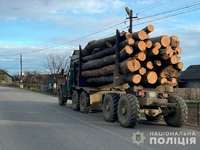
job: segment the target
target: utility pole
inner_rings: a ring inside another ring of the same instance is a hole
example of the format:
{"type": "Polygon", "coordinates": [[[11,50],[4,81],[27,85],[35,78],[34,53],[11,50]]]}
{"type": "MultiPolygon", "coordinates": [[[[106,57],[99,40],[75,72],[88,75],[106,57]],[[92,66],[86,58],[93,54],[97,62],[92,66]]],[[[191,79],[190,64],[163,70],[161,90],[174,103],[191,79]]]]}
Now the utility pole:
{"type": "Polygon", "coordinates": [[[128,16],[128,18],[125,18],[130,20],[130,24],[129,31],[131,33],[133,33],[133,24],[132,26],[133,22],[133,19],[136,18],[137,18],[137,16],[133,17],[133,11],[131,10],[127,7],[126,6],[125,10],[128,16]]]}
{"type": "Polygon", "coordinates": [[[22,69],[22,55],[20,55],[20,88],[23,88],[23,82],[22,69]]]}

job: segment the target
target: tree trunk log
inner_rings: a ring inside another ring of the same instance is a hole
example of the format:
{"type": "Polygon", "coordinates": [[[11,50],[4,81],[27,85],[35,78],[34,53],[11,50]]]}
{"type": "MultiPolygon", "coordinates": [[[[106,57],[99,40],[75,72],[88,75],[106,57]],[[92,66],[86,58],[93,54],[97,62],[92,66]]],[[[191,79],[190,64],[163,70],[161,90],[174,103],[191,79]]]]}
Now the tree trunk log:
{"type": "Polygon", "coordinates": [[[147,50],[147,55],[151,57],[152,56],[158,55],[159,53],[159,49],[158,49],[155,47],[147,50]]]}
{"type": "MultiPolygon", "coordinates": [[[[108,65],[110,66],[106,66],[98,69],[83,71],[82,74],[83,77],[91,77],[104,76],[109,75],[114,73],[114,71],[115,65],[108,65]]],[[[124,61],[119,64],[120,69],[120,73],[125,74],[126,74],[137,71],[138,69],[139,71],[140,66],[140,62],[138,60],[134,59],[130,59],[132,58],[128,59],[124,61]]]]}
{"type": "Polygon", "coordinates": [[[142,67],[139,69],[139,74],[141,75],[145,75],[147,71],[146,72],[146,68],[142,67]]]}
{"type": "Polygon", "coordinates": [[[180,42],[179,41],[178,37],[174,35],[170,37],[171,43],[171,47],[174,48],[178,47],[180,42]]]}
{"type": "Polygon", "coordinates": [[[178,62],[178,63],[174,65],[174,68],[180,71],[181,70],[183,69],[184,65],[182,62],[178,62]]]}
{"type": "Polygon", "coordinates": [[[168,35],[164,35],[162,36],[151,38],[150,39],[153,43],[158,42],[160,42],[161,46],[166,47],[170,45],[170,37],[166,36],[168,35]]]}
{"type": "Polygon", "coordinates": [[[133,39],[137,41],[144,40],[149,38],[149,36],[145,31],[141,30],[142,31],[134,32],[133,35],[133,39]]]}
{"type": "Polygon", "coordinates": [[[148,47],[148,49],[152,47],[153,45],[152,41],[148,39],[146,41],[145,39],[146,47],[147,49],[148,47]]]}
{"type": "Polygon", "coordinates": [[[162,59],[166,60],[170,58],[174,55],[174,51],[172,50],[171,46],[169,46],[163,49],[160,49],[159,55],[163,58],[162,59]]]}
{"type": "Polygon", "coordinates": [[[145,51],[146,49],[146,43],[143,41],[136,41],[134,45],[134,49],[138,51],[145,51]]]}
{"type": "Polygon", "coordinates": [[[161,42],[156,42],[153,44],[153,48],[154,47],[158,49],[159,49],[163,46],[159,43],[161,42]]]}
{"type": "Polygon", "coordinates": [[[124,81],[128,83],[132,83],[136,84],[140,83],[140,82],[142,78],[140,74],[131,74],[129,75],[124,77],[124,81]]]}
{"type": "MultiPolygon", "coordinates": [[[[90,41],[81,52],[83,56],[90,55],[95,48],[97,48],[104,49],[110,47],[106,44],[109,43],[113,45],[115,45],[116,41],[116,35],[109,37],[103,39],[90,41]]],[[[122,36],[126,34],[123,32],[119,34],[122,36]]],[[[125,37],[122,39],[125,40],[125,37]]]]}
{"type": "Polygon", "coordinates": [[[155,73],[157,72],[151,71],[148,72],[143,76],[143,80],[141,80],[145,83],[150,84],[155,84],[157,82],[158,78],[157,74],[155,73]]]}
{"type": "Polygon", "coordinates": [[[154,65],[158,67],[162,66],[162,62],[159,60],[154,60],[154,65]]]}
{"type": "MultiPolygon", "coordinates": [[[[115,45],[111,48],[107,48],[105,49],[90,55],[83,57],[82,56],[82,61],[85,62],[96,59],[102,58],[108,55],[114,54],[115,53],[116,45],[115,45]]],[[[122,49],[125,45],[126,47],[127,41],[126,40],[122,42],[119,44],[119,49],[122,49]]]]}
{"type": "Polygon", "coordinates": [[[86,79],[86,82],[91,83],[99,84],[103,85],[112,83],[113,81],[113,75],[109,76],[105,76],[90,78],[86,79]]]}
{"type": "Polygon", "coordinates": [[[146,59],[146,54],[144,52],[140,52],[136,54],[135,53],[134,58],[136,58],[141,61],[145,61],[146,59]]]}
{"type": "Polygon", "coordinates": [[[154,30],[154,26],[153,25],[149,25],[143,29],[141,30],[143,30],[148,34],[154,30]]]}
{"type": "Polygon", "coordinates": [[[163,84],[167,84],[166,83],[168,80],[164,77],[159,77],[158,80],[158,84],[165,85],[163,84]]]}
{"type": "Polygon", "coordinates": [[[161,70],[161,73],[160,71],[159,76],[165,78],[169,79],[174,77],[177,78],[178,76],[178,70],[174,69],[175,68],[171,65],[168,66],[161,70]]]}

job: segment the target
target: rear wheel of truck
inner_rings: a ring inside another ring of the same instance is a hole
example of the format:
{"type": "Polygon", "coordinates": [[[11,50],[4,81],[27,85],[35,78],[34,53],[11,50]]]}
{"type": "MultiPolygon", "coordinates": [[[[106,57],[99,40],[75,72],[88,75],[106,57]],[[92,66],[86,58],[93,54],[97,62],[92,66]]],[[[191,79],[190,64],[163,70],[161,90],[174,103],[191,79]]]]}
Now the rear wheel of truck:
{"type": "Polygon", "coordinates": [[[75,111],[79,111],[80,109],[79,104],[80,100],[79,102],[80,98],[80,95],[78,91],[76,90],[74,90],[72,97],[72,109],[75,111]]]}
{"type": "Polygon", "coordinates": [[[88,94],[84,91],[83,91],[80,96],[80,104],[79,102],[80,111],[83,113],[88,113],[90,109],[89,110],[90,103],[89,98],[89,94],[88,94]]]}
{"type": "Polygon", "coordinates": [[[170,95],[169,101],[168,99],[169,103],[177,103],[178,106],[174,108],[174,111],[170,113],[166,116],[164,116],[164,119],[167,125],[176,127],[180,127],[181,126],[186,122],[188,114],[188,111],[186,103],[181,97],[172,95],[171,97],[170,95]]]}
{"type": "Polygon", "coordinates": [[[61,107],[62,106],[66,105],[67,100],[66,99],[63,95],[62,90],[61,88],[58,92],[58,103],[61,107]]]}
{"type": "Polygon", "coordinates": [[[119,99],[119,95],[117,94],[107,94],[104,96],[103,103],[103,111],[104,119],[108,122],[113,122],[117,120],[117,107],[119,99]]]}
{"type": "Polygon", "coordinates": [[[119,100],[118,107],[118,119],[119,121],[121,126],[128,128],[134,127],[134,125],[138,124],[139,120],[140,112],[140,106],[138,100],[136,96],[132,94],[127,94],[123,95],[119,100]]]}

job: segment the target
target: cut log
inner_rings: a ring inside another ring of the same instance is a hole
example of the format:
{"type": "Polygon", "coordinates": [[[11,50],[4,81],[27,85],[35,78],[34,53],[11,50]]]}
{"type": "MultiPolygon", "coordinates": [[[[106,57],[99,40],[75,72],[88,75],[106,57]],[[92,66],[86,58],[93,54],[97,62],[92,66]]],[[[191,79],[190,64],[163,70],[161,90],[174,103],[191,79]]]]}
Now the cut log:
{"type": "Polygon", "coordinates": [[[166,83],[168,80],[164,77],[159,77],[158,80],[158,84],[162,84],[160,85],[166,84],[166,83]]]}
{"type": "Polygon", "coordinates": [[[172,57],[174,53],[173,48],[172,50],[171,46],[167,46],[166,48],[162,49],[159,50],[159,54],[162,58],[162,59],[166,60],[172,57]]]}
{"type": "Polygon", "coordinates": [[[154,56],[159,54],[159,48],[158,50],[155,46],[154,48],[151,48],[147,50],[147,55],[150,56],[154,56]]]}
{"type": "Polygon", "coordinates": [[[174,35],[170,37],[171,43],[171,47],[174,48],[178,47],[180,42],[179,41],[178,37],[174,35]]]}
{"type": "Polygon", "coordinates": [[[148,39],[149,37],[149,36],[145,31],[141,30],[142,31],[134,32],[133,35],[133,39],[137,41],[142,40],[148,39]]]}
{"type": "Polygon", "coordinates": [[[159,74],[160,77],[167,78],[167,79],[175,77],[176,79],[178,76],[178,70],[174,69],[175,68],[171,65],[168,66],[161,70],[161,72],[159,74]]]}
{"type": "Polygon", "coordinates": [[[159,60],[154,60],[154,65],[158,67],[162,66],[162,62],[159,60]]]}
{"type": "Polygon", "coordinates": [[[181,58],[176,55],[173,55],[170,59],[166,60],[166,64],[174,64],[178,63],[178,62],[180,59],[181,58]]]}
{"type": "MultiPolygon", "coordinates": [[[[89,70],[85,71],[82,72],[82,76],[85,77],[91,77],[106,76],[114,73],[114,71],[115,65],[108,65],[110,66],[106,66],[98,69],[89,70]]],[[[128,59],[119,64],[120,69],[120,73],[125,74],[126,74],[137,71],[138,69],[139,71],[140,66],[140,62],[138,60],[130,58],[131,59],[128,59]]]]}
{"type": "Polygon", "coordinates": [[[184,65],[182,62],[179,62],[173,66],[175,69],[179,70],[179,71],[183,69],[184,65]]]}
{"type": "Polygon", "coordinates": [[[158,49],[160,49],[162,47],[160,43],[161,42],[156,42],[153,44],[153,48],[154,47],[158,49]]]}
{"type": "MultiPolygon", "coordinates": [[[[115,54],[116,45],[115,45],[111,48],[107,48],[105,49],[90,55],[83,57],[82,56],[82,61],[85,62],[96,59],[102,58],[109,55],[114,54],[115,54]]],[[[125,41],[121,42],[119,45],[119,49],[121,49],[125,47],[127,43],[126,39],[125,41]]]]}
{"type": "MultiPolygon", "coordinates": [[[[82,69],[83,71],[87,70],[100,68],[105,66],[110,65],[115,63],[116,55],[114,55],[116,54],[112,55],[101,58],[93,60],[91,60],[87,62],[82,65],[82,69]]],[[[120,51],[120,60],[122,61],[129,57],[129,54],[127,54],[133,52],[133,50],[131,46],[127,45],[125,48],[120,51]]]]}
{"type": "Polygon", "coordinates": [[[176,47],[174,50],[176,55],[180,55],[182,52],[182,48],[180,47],[176,47]]]}
{"type": "Polygon", "coordinates": [[[138,51],[145,51],[146,49],[146,43],[143,41],[136,41],[134,45],[134,49],[138,51]]]}
{"type": "Polygon", "coordinates": [[[126,32],[125,35],[126,39],[133,38],[133,37],[132,33],[128,32],[126,32]]]}
{"type": "Polygon", "coordinates": [[[122,51],[119,52],[122,53],[125,51],[125,53],[131,55],[134,51],[132,47],[128,45],[126,45],[122,51]]]}
{"type": "Polygon", "coordinates": [[[166,85],[171,86],[175,86],[179,83],[177,83],[177,79],[176,78],[172,78],[169,82],[169,79],[166,83],[166,85]]]}
{"type": "Polygon", "coordinates": [[[142,67],[139,69],[139,74],[141,75],[145,75],[147,71],[146,72],[146,68],[142,67]]]}
{"type": "Polygon", "coordinates": [[[157,72],[151,71],[148,72],[143,76],[143,80],[141,80],[145,83],[150,84],[155,84],[157,82],[158,78],[157,74],[155,73],[157,72]]]}
{"type": "Polygon", "coordinates": [[[139,61],[137,59],[133,58],[130,58],[125,61],[121,63],[120,64],[120,72],[124,74],[127,74],[131,72],[132,73],[140,69],[141,66],[139,61]]]}
{"type": "Polygon", "coordinates": [[[149,25],[143,29],[141,30],[143,30],[148,34],[154,30],[154,26],[153,25],[149,25]]]}
{"type": "Polygon", "coordinates": [[[153,65],[152,61],[144,61],[146,62],[141,62],[141,66],[145,68],[150,70],[153,69],[154,65],[153,65]]]}
{"type": "Polygon", "coordinates": [[[124,77],[124,81],[128,83],[132,83],[136,84],[140,83],[140,82],[142,78],[140,74],[131,74],[129,75],[124,77]]]}
{"type": "Polygon", "coordinates": [[[127,44],[133,46],[135,43],[134,39],[132,38],[128,38],[127,40],[127,44]]]}
{"type": "Polygon", "coordinates": [[[166,35],[161,36],[152,38],[149,39],[154,43],[157,42],[160,42],[161,46],[166,47],[170,45],[170,37],[166,35]]]}
{"type": "Polygon", "coordinates": [[[141,61],[147,60],[146,59],[146,54],[144,52],[140,52],[136,54],[135,54],[134,58],[136,58],[141,61]]]}
{"type": "Polygon", "coordinates": [[[111,65],[97,69],[85,71],[82,72],[82,76],[85,77],[93,77],[104,76],[108,75],[113,74],[115,66],[116,65],[111,65]]]}
{"type": "Polygon", "coordinates": [[[91,83],[99,84],[103,85],[112,83],[113,81],[113,75],[109,76],[105,76],[90,78],[86,79],[86,82],[91,83]]]}
{"type": "Polygon", "coordinates": [[[153,45],[152,41],[148,39],[149,40],[145,40],[146,45],[146,49],[147,47],[148,49],[152,47],[153,45]]]}
{"type": "MultiPolygon", "coordinates": [[[[90,41],[81,52],[82,55],[85,56],[91,54],[94,49],[97,48],[104,49],[109,47],[107,44],[115,45],[116,41],[116,36],[114,35],[115,36],[108,37],[103,39],[90,41]]],[[[124,36],[124,38],[121,39],[125,40],[125,36],[124,35],[126,34],[123,32],[119,34],[122,36],[124,36]]]]}

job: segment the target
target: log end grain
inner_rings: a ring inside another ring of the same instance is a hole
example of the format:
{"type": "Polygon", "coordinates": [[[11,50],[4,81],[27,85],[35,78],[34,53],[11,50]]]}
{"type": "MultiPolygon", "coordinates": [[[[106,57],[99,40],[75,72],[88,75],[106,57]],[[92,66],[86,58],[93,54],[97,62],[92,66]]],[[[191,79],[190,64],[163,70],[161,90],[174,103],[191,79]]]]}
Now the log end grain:
{"type": "Polygon", "coordinates": [[[128,45],[132,45],[131,46],[135,44],[135,42],[133,38],[128,38],[127,41],[128,45]]]}
{"type": "Polygon", "coordinates": [[[140,62],[136,59],[128,59],[127,62],[127,67],[130,72],[134,72],[138,70],[139,70],[140,66],[141,68],[140,62]]]}
{"type": "Polygon", "coordinates": [[[137,74],[135,74],[134,76],[133,74],[132,81],[132,82],[136,84],[140,83],[141,79],[142,79],[141,75],[137,74]]]}
{"type": "Polygon", "coordinates": [[[146,60],[146,54],[143,52],[141,52],[137,54],[137,59],[141,61],[142,61],[146,60]]]}
{"type": "Polygon", "coordinates": [[[157,73],[153,71],[150,71],[146,73],[144,77],[144,81],[147,83],[151,84],[155,84],[157,82],[158,78],[157,73]]]}
{"type": "Polygon", "coordinates": [[[164,35],[161,37],[161,41],[160,41],[162,46],[166,47],[170,45],[170,37],[166,35],[164,35]]]}
{"type": "Polygon", "coordinates": [[[173,47],[178,47],[180,43],[178,37],[174,35],[170,37],[171,43],[170,45],[173,47]]]}
{"type": "Polygon", "coordinates": [[[145,75],[146,73],[146,68],[142,67],[139,69],[139,74],[141,75],[145,75]]]}
{"type": "Polygon", "coordinates": [[[153,45],[152,41],[148,39],[149,40],[145,40],[146,46],[147,48],[151,48],[153,45]]]}

